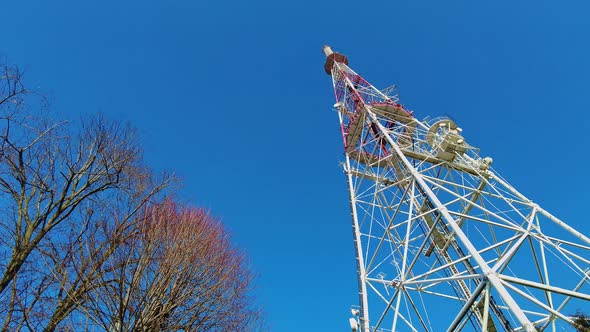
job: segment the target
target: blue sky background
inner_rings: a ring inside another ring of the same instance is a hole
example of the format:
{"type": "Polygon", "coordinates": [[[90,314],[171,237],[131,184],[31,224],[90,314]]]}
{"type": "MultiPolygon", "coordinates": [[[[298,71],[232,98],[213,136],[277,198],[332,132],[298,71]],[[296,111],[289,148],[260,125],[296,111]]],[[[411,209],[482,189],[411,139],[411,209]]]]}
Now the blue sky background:
{"type": "Polygon", "coordinates": [[[50,96],[52,110],[69,119],[100,111],[113,118],[131,122],[142,133],[147,161],[157,169],[171,169],[184,178],[183,198],[210,209],[232,229],[235,239],[248,253],[259,276],[258,297],[265,307],[272,331],[348,331],[349,306],[357,303],[357,290],[346,183],[339,166],[343,151],[336,113],[330,110],[334,100],[330,77],[323,70],[322,44],[328,44],[349,58],[351,67],[380,89],[398,83],[401,100],[418,118],[448,114],[456,120],[470,143],[495,159],[495,168],[519,190],[583,232],[590,232],[587,216],[583,212],[590,198],[588,172],[590,131],[590,4],[586,1],[517,1],[513,2],[431,1],[400,2],[300,1],[38,1],[22,0],[2,3],[0,54],[26,70],[26,82],[50,96]]]}

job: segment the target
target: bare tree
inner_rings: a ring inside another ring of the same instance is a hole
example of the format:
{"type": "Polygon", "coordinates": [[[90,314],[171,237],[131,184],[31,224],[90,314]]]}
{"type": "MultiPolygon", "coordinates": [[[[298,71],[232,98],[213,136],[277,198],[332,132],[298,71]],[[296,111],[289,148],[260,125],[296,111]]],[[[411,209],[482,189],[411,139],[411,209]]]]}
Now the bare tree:
{"type": "MultiPolygon", "coordinates": [[[[3,131],[0,135],[2,143],[0,154],[0,190],[7,205],[12,213],[11,220],[4,225],[6,231],[10,232],[8,247],[13,248],[7,260],[2,262],[3,273],[0,279],[0,293],[3,292],[18,272],[27,258],[51,230],[67,218],[84,202],[103,192],[126,185],[130,177],[134,174],[139,155],[129,131],[107,125],[100,119],[84,127],[80,136],[76,140],[63,130],[64,123],[53,123],[42,117],[36,118],[31,114],[18,111],[13,113],[7,112],[1,118],[4,122],[3,131]]],[[[11,99],[7,96],[6,102],[10,103],[11,99]]],[[[9,96],[14,95],[11,89],[9,96]]]]}
{"type": "Polygon", "coordinates": [[[3,331],[35,330],[109,330],[126,331],[185,330],[246,331],[261,326],[260,312],[251,297],[253,275],[247,265],[244,254],[230,242],[230,236],[221,223],[204,210],[179,206],[162,198],[175,179],[170,175],[156,176],[144,164],[134,129],[95,115],[77,125],[69,122],[53,120],[43,109],[43,98],[25,88],[21,80],[21,73],[16,68],[5,66],[0,69],[0,323],[3,331]]]}
{"type": "Polygon", "coordinates": [[[104,275],[117,280],[110,287],[98,289],[87,301],[92,304],[90,317],[94,317],[96,323],[106,330],[122,331],[167,330],[248,331],[260,322],[260,313],[249,296],[253,280],[253,275],[246,264],[244,254],[230,243],[229,234],[218,219],[214,218],[205,210],[179,206],[167,199],[164,203],[148,207],[138,219],[139,227],[138,235],[124,245],[125,250],[120,250],[110,266],[118,267],[117,271],[104,275]]]}
{"type": "Polygon", "coordinates": [[[67,225],[68,229],[78,229],[77,236],[61,242],[61,249],[52,245],[43,252],[48,269],[54,273],[54,280],[60,280],[54,301],[52,314],[45,327],[44,331],[52,331],[67,317],[73,312],[78,311],[70,320],[73,330],[78,330],[86,326],[86,322],[78,321],[84,312],[85,300],[91,293],[103,288],[110,287],[113,281],[106,278],[116,267],[108,266],[107,262],[121,250],[125,250],[124,243],[134,238],[139,232],[136,215],[156,198],[161,190],[169,183],[170,179],[166,177],[166,181],[160,181],[157,186],[147,184],[143,181],[137,181],[130,191],[119,191],[110,196],[90,203],[91,209],[86,208],[80,217],[75,221],[79,225],[67,225]]]}
{"type": "Polygon", "coordinates": [[[80,304],[80,300],[89,289],[101,286],[95,283],[101,263],[116,250],[116,241],[124,241],[121,229],[133,229],[133,215],[168,184],[171,178],[167,176],[157,180],[143,164],[141,152],[134,132],[131,128],[100,117],[92,117],[76,128],[69,123],[52,121],[48,114],[42,110],[34,112],[31,108],[39,105],[21,82],[21,74],[16,68],[4,66],[0,75],[0,203],[3,214],[0,220],[0,315],[4,315],[3,330],[17,330],[24,327],[30,330],[52,330],[80,304]],[[112,222],[115,217],[119,218],[119,223],[112,222]]]}

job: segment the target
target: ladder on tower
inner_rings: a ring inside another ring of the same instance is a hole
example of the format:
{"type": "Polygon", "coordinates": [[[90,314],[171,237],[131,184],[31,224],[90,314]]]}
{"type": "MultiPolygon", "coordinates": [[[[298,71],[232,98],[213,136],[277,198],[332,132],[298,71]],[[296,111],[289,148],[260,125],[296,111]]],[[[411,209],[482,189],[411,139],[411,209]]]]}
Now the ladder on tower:
{"type": "MultiPolygon", "coordinates": [[[[437,258],[442,258],[445,264],[448,264],[453,275],[459,275],[460,273],[456,266],[448,253],[448,249],[451,248],[462,258],[466,256],[454,237],[448,232],[447,228],[438,222],[441,218],[438,212],[425,194],[421,193],[424,198],[424,203],[420,209],[420,213],[429,212],[422,217],[430,229],[434,228],[432,234],[433,237],[431,247],[424,253],[428,258],[434,251],[437,258]],[[434,220],[431,214],[436,215],[434,220]]],[[[506,331],[512,331],[510,324],[490,294],[490,311],[496,316],[503,326],[506,331]]],[[[476,316],[479,321],[483,321],[484,313],[484,302],[480,300],[473,305],[471,310],[476,316]]],[[[473,295],[471,291],[464,280],[460,279],[455,281],[459,286],[465,302],[473,295]]],[[[468,259],[461,260],[467,270],[471,275],[476,273],[474,268],[468,259]]],[[[488,318],[486,331],[491,332],[498,332],[493,320],[488,318]]]]}

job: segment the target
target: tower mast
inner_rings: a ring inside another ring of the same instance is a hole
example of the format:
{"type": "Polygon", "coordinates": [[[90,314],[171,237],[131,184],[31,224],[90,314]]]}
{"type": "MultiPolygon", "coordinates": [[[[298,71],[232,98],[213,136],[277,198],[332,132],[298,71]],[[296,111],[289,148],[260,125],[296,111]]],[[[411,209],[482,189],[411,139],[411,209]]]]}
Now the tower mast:
{"type": "Polygon", "coordinates": [[[347,177],[359,290],[358,324],[360,331],[460,331],[531,331],[544,330],[557,331],[562,325],[573,324],[571,313],[589,305],[590,239],[521,194],[491,168],[492,158],[480,157],[478,149],[466,142],[461,129],[453,120],[443,117],[421,121],[402,105],[396,95],[377,89],[349,67],[347,57],[326,46],[322,49],[326,57],[324,69],[332,78],[345,155],[344,170],[347,177]]]}

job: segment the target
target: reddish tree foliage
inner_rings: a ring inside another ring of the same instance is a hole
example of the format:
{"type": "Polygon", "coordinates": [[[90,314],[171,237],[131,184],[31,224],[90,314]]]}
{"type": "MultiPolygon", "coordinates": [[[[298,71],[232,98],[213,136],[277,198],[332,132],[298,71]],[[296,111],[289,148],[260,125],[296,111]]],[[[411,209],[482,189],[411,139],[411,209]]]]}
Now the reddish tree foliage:
{"type": "Polygon", "coordinates": [[[137,236],[122,246],[118,256],[109,264],[120,267],[111,275],[116,281],[111,287],[98,289],[96,293],[89,296],[88,301],[92,307],[92,316],[104,329],[121,331],[142,330],[186,330],[241,331],[250,330],[260,323],[260,313],[252,303],[250,292],[254,276],[247,266],[244,254],[230,242],[230,235],[219,220],[213,217],[205,210],[180,206],[169,199],[162,203],[147,208],[139,220],[137,236]]]}

